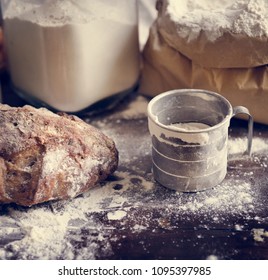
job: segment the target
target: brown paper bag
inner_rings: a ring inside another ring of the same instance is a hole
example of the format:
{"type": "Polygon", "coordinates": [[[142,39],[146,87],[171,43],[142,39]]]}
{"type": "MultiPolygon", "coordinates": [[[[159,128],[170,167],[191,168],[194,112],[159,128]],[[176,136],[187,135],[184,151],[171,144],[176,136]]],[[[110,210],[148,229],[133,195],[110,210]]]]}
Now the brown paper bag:
{"type": "Polygon", "coordinates": [[[150,30],[149,38],[143,51],[143,66],[139,91],[143,94],[153,96],[165,91],[173,89],[188,88],[204,89],[213,91],[221,94],[229,100],[233,106],[243,105],[248,108],[254,119],[257,122],[268,124],[268,69],[266,63],[268,63],[268,44],[266,38],[260,39],[238,38],[242,36],[235,36],[227,34],[220,41],[214,42],[214,49],[210,41],[206,46],[205,39],[201,36],[187,47],[187,40],[178,37],[174,25],[165,12],[165,5],[162,5],[159,11],[158,17],[152,26],[150,30]]]}

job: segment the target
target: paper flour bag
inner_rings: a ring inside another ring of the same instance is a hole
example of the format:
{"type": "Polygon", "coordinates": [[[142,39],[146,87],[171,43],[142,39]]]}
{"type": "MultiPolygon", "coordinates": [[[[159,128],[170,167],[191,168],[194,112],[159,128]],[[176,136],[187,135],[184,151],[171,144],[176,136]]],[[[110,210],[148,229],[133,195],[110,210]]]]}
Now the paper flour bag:
{"type": "Polygon", "coordinates": [[[193,88],[211,90],[219,93],[226,97],[234,106],[241,105],[247,107],[253,116],[255,121],[268,124],[268,71],[267,67],[268,61],[268,19],[266,15],[268,11],[268,1],[262,0],[251,1],[247,0],[230,0],[213,2],[208,0],[197,1],[189,0],[157,0],[158,17],[150,29],[149,38],[143,51],[143,68],[139,92],[152,96],[168,90],[180,88],[193,88]]]}

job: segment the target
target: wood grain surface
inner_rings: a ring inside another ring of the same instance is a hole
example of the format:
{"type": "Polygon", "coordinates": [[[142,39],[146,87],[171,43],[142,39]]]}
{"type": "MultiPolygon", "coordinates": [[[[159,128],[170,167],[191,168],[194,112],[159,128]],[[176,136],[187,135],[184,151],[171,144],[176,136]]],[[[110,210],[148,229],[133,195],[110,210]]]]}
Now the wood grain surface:
{"type": "MultiPolygon", "coordinates": [[[[148,131],[146,111],[147,98],[132,93],[112,110],[93,116],[81,116],[84,120],[101,129],[104,133],[113,138],[119,151],[120,161],[118,170],[99,186],[100,194],[100,208],[89,208],[85,216],[88,222],[78,223],[74,226],[67,225],[68,229],[61,241],[62,245],[68,244],[68,254],[65,247],[58,248],[52,246],[50,239],[43,246],[51,247],[54,253],[43,254],[35,253],[34,249],[22,246],[22,240],[26,238],[24,230],[20,230],[23,225],[11,215],[15,211],[27,217],[28,213],[42,209],[54,213],[63,212],[68,207],[79,200],[83,203],[86,198],[80,197],[70,201],[51,202],[36,206],[30,209],[11,205],[0,205],[0,259],[135,259],[221,259],[268,259],[268,172],[268,126],[255,124],[254,128],[253,155],[249,158],[241,154],[230,156],[227,175],[223,183],[213,189],[198,193],[177,193],[161,186],[155,182],[151,170],[151,139],[148,131]],[[18,228],[15,233],[7,234],[6,227],[18,228]]],[[[238,145],[239,138],[242,146],[246,139],[247,121],[234,119],[231,123],[230,130],[230,144],[238,145]]],[[[16,106],[20,106],[26,103],[11,92],[8,76],[2,73],[2,87],[4,102],[16,106]]],[[[36,243],[37,248],[43,248],[40,243],[36,243]]],[[[94,198],[94,193],[89,195],[94,198]]]]}

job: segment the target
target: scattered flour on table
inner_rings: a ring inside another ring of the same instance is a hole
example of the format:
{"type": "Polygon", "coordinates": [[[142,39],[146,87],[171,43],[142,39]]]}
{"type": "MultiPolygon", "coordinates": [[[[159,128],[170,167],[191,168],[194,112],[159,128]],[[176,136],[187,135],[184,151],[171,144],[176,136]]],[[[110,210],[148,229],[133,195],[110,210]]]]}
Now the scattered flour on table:
{"type": "Polygon", "coordinates": [[[238,224],[237,223],[234,227],[236,231],[242,231],[243,229],[243,225],[238,224]]]}
{"type": "Polygon", "coordinates": [[[230,32],[238,34],[244,34],[251,37],[268,36],[268,21],[267,17],[268,7],[268,2],[265,0],[233,0],[217,1],[203,0],[199,1],[191,0],[168,0],[168,6],[167,10],[172,20],[177,23],[180,27],[178,30],[179,35],[183,37],[187,37],[191,40],[197,38],[201,32],[205,32],[206,36],[210,41],[214,41],[218,38],[222,36],[224,32],[230,32]]]}
{"type": "MultiPolygon", "coordinates": [[[[115,180],[105,182],[83,195],[72,200],[63,202],[56,202],[27,209],[8,207],[8,213],[4,218],[4,226],[0,224],[0,238],[8,238],[13,241],[0,248],[0,259],[7,259],[17,258],[22,259],[96,259],[99,255],[104,256],[112,255],[112,247],[111,243],[116,241],[118,237],[113,234],[115,227],[112,223],[120,223],[121,229],[129,232],[138,233],[149,230],[155,231],[159,228],[170,229],[175,227],[170,222],[170,217],[175,216],[180,219],[187,219],[189,214],[201,215],[204,221],[200,221],[205,227],[207,222],[220,223],[224,222],[228,215],[241,215],[246,219],[251,217],[258,199],[258,190],[251,185],[250,181],[241,177],[241,173],[227,177],[222,184],[211,190],[194,194],[186,194],[171,192],[155,184],[152,176],[146,179],[141,175],[118,170],[115,174],[115,180]],[[74,244],[84,244],[86,240],[82,240],[84,231],[88,232],[86,244],[74,250],[74,244]],[[155,219],[153,215],[155,209],[161,209],[162,216],[155,219]],[[104,221],[95,217],[104,214],[104,221]],[[143,209],[141,215],[138,209],[143,209]]],[[[245,148],[241,147],[246,143],[246,139],[231,139],[229,143],[231,147],[230,153],[240,152],[245,148]]],[[[260,139],[254,138],[253,150],[255,154],[267,148],[267,144],[260,139]]],[[[254,234],[254,240],[261,241],[268,234],[264,231],[256,230],[254,234]]],[[[244,225],[234,225],[235,230],[241,230],[244,225]]],[[[250,172],[247,176],[254,175],[250,172]]]]}
{"type": "Polygon", "coordinates": [[[218,257],[215,255],[210,255],[205,259],[210,260],[218,260],[218,257]]]}
{"type": "MultiPolygon", "coordinates": [[[[247,150],[247,141],[248,141],[246,137],[242,137],[244,138],[231,138],[228,142],[228,148],[229,154],[233,154],[231,155],[237,154],[241,154],[247,150]]],[[[252,143],[252,153],[255,154],[265,151],[267,151],[267,155],[268,153],[268,142],[259,137],[254,137],[252,143]]]]}
{"type": "Polygon", "coordinates": [[[111,220],[120,220],[126,216],[127,214],[127,212],[126,211],[118,210],[114,212],[109,212],[107,215],[108,219],[111,220]]]}
{"type": "MultiPolygon", "coordinates": [[[[194,195],[171,192],[153,183],[153,178],[146,179],[139,175],[123,171],[115,172],[116,180],[105,182],[83,195],[72,200],[51,203],[27,209],[8,207],[8,215],[5,216],[8,229],[0,235],[9,235],[12,241],[0,249],[0,259],[7,259],[17,258],[22,259],[95,259],[99,256],[107,256],[112,255],[112,242],[117,241],[118,236],[114,233],[116,229],[115,223],[119,223],[121,229],[134,234],[149,230],[151,231],[161,228],[169,230],[175,227],[170,223],[170,219],[173,215],[180,219],[186,219],[190,213],[201,215],[205,226],[208,221],[215,223],[222,223],[230,215],[241,215],[246,219],[253,212],[259,192],[249,183],[239,178],[229,177],[219,186],[208,192],[201,192],[194,195]],[[162,216],[156,218],[153,214],[155,210],[159,214],[159,208],[162,216]],[[76,249],[74,244],[85,244],[76,249]],[[83,236],[86,231],[86,242],[83,236]],[[99,219],[99,215],[104,218],[99,219]]],[[[260,239],[267,235],[262,231],[258,238],[255,232],[255,238],[260,239]]]]}
{"type": "Polygon", "coordinates": [[[246,213],[254,209],[255,194],[250,183],[245,182],[242,180],[230,178],[225,180],[221,185],[210,191],[209,196],[206,192],[202,192],[195,196],[191,197],[184,203],[181,196],[178,202],[181,205],[178,207],[180,211],[186,212],[199,213],[214,213],[214,217],[216,220],[218,216],[225,213],[233,214],[242,213],[246,213]]]}
{"type": "MultiPolygon", "coordinates": [[[[105,248],[105,255],[111,253],[111,247],[110,242],[117,239],[109,235],[109,231],[114,229],[113,226],[106,226],[100,221],[94,219],[92,215],[108,211],[107,216],[108,221],[120,220],[127,216],[127,210],[134,205],[137,207],[141,202],[137,201],[129,193],[141,188],[140,184],[135,183],[136,176],[123,172],[117,172],[118,180],[114,182],[107,182],[105,186],[98,186],[81,196],[69,201],[54,202],[29,208],[16,209],[11,206],[7,208],[8,214],[3,222],[2,216],[0,223],[0,238],[4,237],[13,241],[4,246],[4,248],[0,248],[0,259],[10,259],[14,258],[23,259],[95,259],[98,255],[100,247],[105,248]],[[72,242],[82,242],[80,233],[83,229],[89,231],[87,248],[82,248],[74,252],[72,242]]],[[[147,191],[145,186],[142,191],[145,195],[147,191]]],[[[147,186],[152,183],[148,182],[147,186]]]]}
{"type": "Polygon", "coordinates": [[[147,228],[147,227],[142,225],[136,224],[135,226],[134,224],[133,231],[136,232],[141,232],[148,229],[147,228]]]}
{"type": "MultiPolygon", "coordinates": [[[[259,197],[258,189],[250,182],[249,177],[254,177],[254,171],[233,170],[219,186],[211,190],[194,194],[177,193],[166,189],[155,183],[152,174],[148,174],[132,165],[133,159],[143,156],[145,152],[150,153],[150,137],[148,133],[141,136],[136,135],[134,130],[123,137],[116,128],[116,118],[112,119],[106,119],[97,121],[98,126],[117,143],[122,157],[120,166],[112,179],[102,183],[81,196],[69,201],[52,202],[29,208],[21,208],[9,206],[5,206],[7,213],[0,218],[0,239],[5,242],[0,245],[0,259],[96,259],[113,255],[113,242],[118,242],[118,230],[136,234],[148,231],[154,232],[160,229],[170,230],[177,226],[171,223],[172,217],[180,221],[187,221],[192,214],[200,217],[199,221],[201,228],[213,224],[229,223],[229,216],[241,217],[245,220],[254,218],[257,222],[264,218],[255,216],[259,197]],[[136,145],[130,150],[126,148],[123,141],[129,141],[134,138],[136,145]],[[125,165],[129,168],[132,172],[124,170],[125,165]]],[[[135,103],[125,110],[117,114],[126,118],[126,126],[130,125],[132,121],[141,121],[141,130],[144,125],[144,118],[146,113],[143,109],[139,111],[134,108],[147,104],[146,99],[138,98],[135,103]],[[129,119],[131,115],[138,118],[129,119]]],[[[229,154],[243,153],[246,149],[247,138],[229,138],[229,154]]],[[[257,137],[253,141],[253,156],[258,158],[262,155],[268,153],[268,143],[257,137]]],[[[267,235],[266,230],[258,229],[253,232],[255,241],[262,241],[267,235]]],[[[263,169],[268,159],[262,158],[255,164],[263,169]]],[[[232,225],[236,231],[244,229],[244,224],[236,224],[232,225]]]]}
{"type": "Polygon", "coordinates": [[[123,111],[119,111],[113,114],[110,119],[122,119],[131,120],[139,118],[146,117],[147,115],[147,113],[148,99],[140,95],[137,95],[132,102],[130,102],[126,108],[125,107],[123,111]]]}
{"type": "Polygon", "coordinates": [[[252,228],[252,232],[254,240],[258,242],[264,242],[266,237],[267,239],[268,237],[268,231],[265,231],[265,229],[259,228],[258,229],[254,228],[253,230],[252,228]]]}

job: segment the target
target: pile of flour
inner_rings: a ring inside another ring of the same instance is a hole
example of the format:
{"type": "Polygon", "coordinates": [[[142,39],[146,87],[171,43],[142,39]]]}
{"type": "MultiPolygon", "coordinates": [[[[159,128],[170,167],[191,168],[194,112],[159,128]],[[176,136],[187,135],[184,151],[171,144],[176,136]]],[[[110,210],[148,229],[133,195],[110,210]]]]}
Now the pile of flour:
{"type": "Polygon", "coordinates": [[[268,36],[268,20],[267,16],[268,8],[268,2],[265,0],[228,0],[218,1],[202,0],[198,1],[192,0],[168,0],[169,4],[167,10],[172,20],[177,23],[181,27],[178,31],[180,36],[184,37],[188,37],[191,39],[196,39],[202,30],[210,41],[214,41],[218,38],[222,36],[224,32],[229,31],[236,34],[244,34],[251,37],[268,36]]]}

